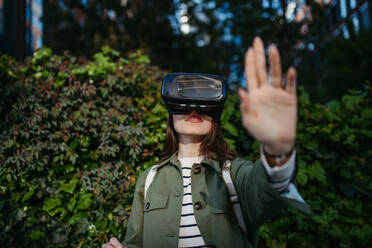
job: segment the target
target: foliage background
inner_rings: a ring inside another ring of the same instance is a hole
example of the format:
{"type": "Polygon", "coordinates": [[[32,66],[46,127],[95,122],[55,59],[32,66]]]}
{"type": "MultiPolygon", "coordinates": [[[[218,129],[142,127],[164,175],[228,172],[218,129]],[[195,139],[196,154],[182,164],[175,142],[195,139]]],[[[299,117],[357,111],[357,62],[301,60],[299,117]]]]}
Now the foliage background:
{"type": "MultiPolygon", "coordinates": [[[[71,56],[67,53],[55,56],[49,48],[39,50],[19,66],[14,60],[4,55],[0,58],[0,110],[1,114],[0,153],[0,244],[10,247],[99,247],[112,236],[124,239],[136,178],[144,169],[156,163],[163,142],[167,112],[160,100],[159,90],[161,78],[167,73],[151,65],[148,57],[140,50],[123,57],[116,51],[106,46],[89,61],[82,57],[71,56]]],[[[300,88],[298,92],[299,110],[298,139],[299,169],[297,178],[298,188],[313,210],[314,216],[305,216],[290,208],[261,228],[260,247],[369,247],[372,243],[372,169],[371,165],[372,149],[370,145],[372,134],[371,84],[366,81],[362,90],[355,90],[326,104],[313,104],[304,90],[300,88]]],[[[253,141],[241,126],[238,96],[232,91],[221,119],[226,140],[244,158],[254,160],[258,158],[259,143],[253,141]]]]}

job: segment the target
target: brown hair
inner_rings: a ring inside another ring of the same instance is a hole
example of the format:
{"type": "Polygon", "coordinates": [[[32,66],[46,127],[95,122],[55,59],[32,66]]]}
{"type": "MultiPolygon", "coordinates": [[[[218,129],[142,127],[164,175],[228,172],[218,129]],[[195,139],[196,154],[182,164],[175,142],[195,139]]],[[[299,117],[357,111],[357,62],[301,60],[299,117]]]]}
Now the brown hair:
{"type": "MultiPolygon", "coordinates": [[[[234,160],[236,157],[236,152],[230,148],[224,139],[221,128],[220,119],[218,118],[212,118],[212,126],[210,131],[203,139],[200,148],[200,154],[204,155],[206,159],[211,159],[215,160],[219,162],[220,166],[223,165],[226,160],[234,160]]],[[[178,150],[178,142],[177,133],[174,128],[173,123],[173,118],[170,114],[168,119],[167,124],[166,134],[164,147],[160,155],[160,159],[158,163],[162,162],[169,158],[172,154],[178,150]]]]}

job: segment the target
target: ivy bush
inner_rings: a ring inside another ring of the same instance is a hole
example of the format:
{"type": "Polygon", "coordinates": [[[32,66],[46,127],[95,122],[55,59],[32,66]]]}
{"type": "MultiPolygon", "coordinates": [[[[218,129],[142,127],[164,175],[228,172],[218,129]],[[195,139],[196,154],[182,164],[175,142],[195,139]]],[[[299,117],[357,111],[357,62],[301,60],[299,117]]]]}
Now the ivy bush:
{"type": "MultiPolygon", "coordinates": [[[[150,64],[149,58],[140,51],[134,52],[126,58],[108,47],[104,47],[91,61],[66,55],[54,55],[50,49],[40,49],[22,65],[17,65],[14,60],[4,55],[0,59],[0,78],[1,82],[0,101],[1,122],[0,131],[0,242],[3,246],[16,247],[99,247],[112,236],[124,239],[136,179],[143,170],[156,163],[163,143],[168,113],[160,101],[160,82],[165,73],[150,64]]],[[[371,163],[372,149],[370,143],[372,132],[371,86],[367,83],[362,90],[352,91],[341,99],[332,101],[325,105],[312,104],[303,89],[299,89],[299,112],[298,135],[299,170],[297,180],[299,190],[314,212],[314,216],[305,216],[290,208],[261,228],[260,247],[366,247],[372,243],[372,196],[371,163]]],[[[246,159],[255,160],[259,155],[259,144],[251,139],[241,125],[238,96],[231,93],[221,118],[225,140],[246,159]]]]}
{"type": "MultiPolygon", "coordinates": [[[[139,51],[131,54],[128,59],[120,58],[117,52],[105,46],[101,52],[96,54],[92,62],[66,55],[61,56],[53,55],[50,49],[40,49],[19,68],[12,67],[14,61],[2,55],[1,74],[3,83],[11,78],[15,79],[8,82],[8,89],[17,83],[24,86],[18,96],[16,103],[9,110],[1,109],[7,117],[1,132],[0,161],[0,190],[1,194],[0,213],[0,243],[14,247],[38,247],[42,246],[59,247],[100,247],[103,241],[114,235],[123,240],[136,178],[146,165],[156,159],[155,153],[159,148],[155,145],[159,139],[163,139],[164,125],[152,129],[151,123],[163,121],[159,118],[149,120],[148,109],[154,108],[154,113],[160,112],[165,119],[165,113],[154,100],[158,93],[157,86],[164,73],[154,67],[149,66],[149,59],[139,51]],[[158,136],[152,137],[149,132],[158,132],[158,136]],[[152,154],[148,148],[146,154],[146,146],[153,147],[152,154]]],[[[5,97],[10,93],[2,92],[5,97]]]]}

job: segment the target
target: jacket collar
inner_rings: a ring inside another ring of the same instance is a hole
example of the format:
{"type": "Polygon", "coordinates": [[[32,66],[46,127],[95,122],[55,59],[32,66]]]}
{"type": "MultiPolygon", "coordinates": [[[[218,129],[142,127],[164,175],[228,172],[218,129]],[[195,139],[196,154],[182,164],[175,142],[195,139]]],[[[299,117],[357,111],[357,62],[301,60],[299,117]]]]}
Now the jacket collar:
{"type": "MultiPolygon", "coordinates": [[[[178,159],[178,151],[177,151],[171,155],[171,156],[161,163],[160,163],[158,167],[159,169],[164,166],[168,164],[172,164],[181,169],[181,164],[179,160],[178,159]]],[[[221,168],[220,170],[219,162],[215,160],[204,158],[201,162],[201,164],[204,164],[209,166],[213,168],[217,173],[221,173],[221,168]]]]}

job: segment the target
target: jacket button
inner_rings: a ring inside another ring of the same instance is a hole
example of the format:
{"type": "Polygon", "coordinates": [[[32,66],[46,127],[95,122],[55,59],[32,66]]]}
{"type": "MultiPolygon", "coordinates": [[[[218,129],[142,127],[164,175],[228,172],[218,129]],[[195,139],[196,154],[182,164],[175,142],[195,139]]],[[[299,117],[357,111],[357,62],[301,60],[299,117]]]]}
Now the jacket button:
{"type": "Polygon", "coordinates": [[[196,210],[199,210],[203,208],[201,207],[203,207],[201,202],[200,201],[196,201],[198,202],[195,202],[194,206],[196,210]]]}
{"type": "Polygon", "coordinates": [[[201,168],[200,167],[197,167],[193,168],[194,175],[195,174],[199,174],[201,172],[201,168]]]}
{"type": "Polygon", "coordinates": [[[145,206],[145,210],[148,210],[150,206],[150,202],[147,202],[145,206]]]}

